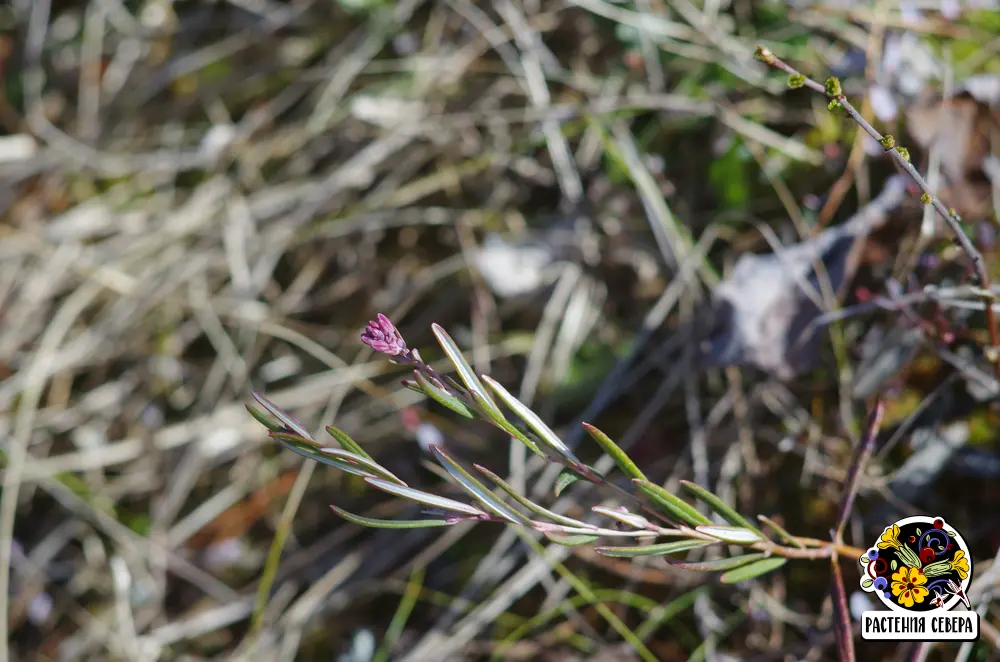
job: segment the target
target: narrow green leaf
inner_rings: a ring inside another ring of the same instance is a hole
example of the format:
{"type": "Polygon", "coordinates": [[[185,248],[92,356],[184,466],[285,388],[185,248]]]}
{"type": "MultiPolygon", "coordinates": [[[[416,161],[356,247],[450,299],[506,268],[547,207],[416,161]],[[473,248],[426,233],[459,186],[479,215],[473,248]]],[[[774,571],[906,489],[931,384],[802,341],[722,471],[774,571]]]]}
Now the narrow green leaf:
{"type": "Polygon", "coordinates": [[[487,410],[491,417],[495,414],[501,418],[503,417],[498,408],[485,389],[471,366],[466,360],[458,346],[443,327],[434,322],[432,326],[432,331],[447,356],[456,369],[462,381],[469,390],[479,394],[485,402],[487,410]]]}
{"type": "Polygon", "coordinates": [[[534,433],[557,454],[572,464],[581,464],[566,444],[545,424],[543,420],[528,407],[522,403],[495,380],[488,376],[481,377],[493,391],[527,426],[534,433]]]}
{"type": "Polygon", "coordinates": [[[311,435],[306,429],[303,424],[293,417],[283,411],[266,398],[257,392],[252,392],[251,395],[258,403],[281,423],[283,427],[307,439],[312,439],[311,435]]]}
{"type": "Polygon", "coordinates": [[[577,520],[561,515],[536,504],[525,497],[517,493],[513,487],[493,472],[481,465],[475,464],[474,466],[476,470],[483,474],[495,483],[523,507],[533,513],[547,518],[555,522],[569,526],[578,527],[584,527],[588,525],[577,520]]]}
{"type": "Polygon", "coordinates": [[[787,558],[781,557],[771,557],[733,570],[725,573],[720,577],[720,581],[725,584],[733,584],[758,577],[773,571],[781,567],[787,563],[787,558]]]}
{"type": "Polygon", "coordinates": [[[707,525],[697,526],[696,530],[700,532],[730,543],[737,544],[751,544],[765,540],[763,536],[757,532],[741,527],[730,527],[707,525]]]}
{"type": "Polygon", "coordinates": [[[456,481],[485,506],[489,510],[509,521],[516,523],[528,523],[529,519],[506,504],[484,485],[467,472],[461,465],[449,456],[438,445],[431,445],[430,449],[441,464],[456,481]]]}
{"type": "Polygon", "coordinates": [[[658,556],[680,552],[715,544],[717,543],[701,540],[682,540],[674,542],[632,547],[616,546],[595,547],[596,552],[605,556],[618,557],[658,556]]]}
{"type": "Polygon", "coordinates": [[[476,418],[475,412],[462,400],[435,384],[418,370],[414,370],[415,379],[423,393],[432,399],[456,413],[470,419],[476,418]]]}
{"type": "Polygon", "coordinates": [[[713,572],[734,569],[767,557],[766,553],[754,553],[699,562],[687,562],[668,558],[667,561],[670,565],[681,569],[704,572],[713,572]]]}
{"type": "Polygon", "coordinates": [[[251,405],[247,404],[244,406],[254,418],[271,432],[277,432],[283,429],[282,426],[265,415],[262,411],[251,405]]]}
{"type": "Polygon", "coordinates": [[[556,497],[560,496],[563,491],[572,484],[579,480],[581,476],[569,469],[564,468],[557,477],[554,488],[554,493],[556,497]]]}
{"type": "Polygon", "coordinates": [[[758,534],[760,538],[764,538],[763,533],[745,518],[714,494],[696,483],[682,480],[680,484],[696,497],[708,505],[712,510],[720,515],[727,521],[735,526],[748,529],[758,534]]]}
{"type": "Polygon", "coordinates": [[[602,506],[595,506],[591,508],[592,512],[596,513],[615,520],[620,523],[639,530],[647,530],[651,528],[651,524],[648,519],[643,516],[623,510],[602,506]]]}
{"type": "Polygon", "coordinates": [[[388,529],[407,529],[433,527],[450,526],[455,523],[446,520],[438,519],[414,520],[389,520],[370,518],[353,514],[331,505],[331,509],[338,515],[344,519],[353,523],[366,527],[388,529]]]}
{"type": "Polygon", "coordinates": [[[710,525],[711,521],[692,506],[662,487],[645,479],[633,479],[633,483],[653,500],[654,504],[676,520],[684,522],[692,526],[710,525]]]}
{"type": "Polygon", "coordinates": [[[313,441],[303,439],[297,435],[287,433],[275,432],[268,436],[276,440],[286,448],[304,457],[338,469],[347,473],[363,477],[375,476],[374,474],[354,464],[349,463],[321,452],[320,448],[313,441]]]}
{"type": "Polygon", "coordinates": [[[325,455],[335,457],[353,465],[360,465],[361,468],[368,471],[372,475],[401,485],[406,487],[406,483],[373,460],[363,457],[342,449],[322,448],[319,452],[325,455]]]}
{"type": "Polygon", "coordinates": [[[579,546],[591,543],[600,538],[600,535],[580,534],[566,534],[554,531],[542,531],[543,535],[549,540],[554,543],[566,546],[579,546]]]}
{"type": "Polygon", "coordinates": [[[374,462],[374,458],[370,455],[346,433],[333,425],[326,426],[326,431],[346,450],[374,462]]]}
{"type": "Polygon", "coordinates": [[[480,517],[487,517],[486,513],[470,505],[450,499],[411,488],[377,478],[369,477],[364,481],[376,488],[399,497],[443,509],[480,517]]]}
{"type": "Polygon", "coordinates": [[[587,423],[582,423],[583,427],[590,435],[615,462],[621,471],[630,478],[646,480],[645,476],[637,466],[631,459],[618,445],[599,429],[587,423]]]}
{"type": "MultiPolygon", "coordinates": [[[[801,549],[805,549],[805,545],[796,538],[774,520],[764,515],[758,515],[758,519],[763,523],[771,528],[785,544],[788,544],[801,549]]],[[[862,557],[863,559],[867,559],[867,557],[862,557]]]]}
{"type": "Polygon", "coordinates": [[[536,443],[523,432],[517,428],[504,417],[501,414],[499,418],[493,418],[486,408],[488,405],[481,396],[474,392],[470,392],[470,395],[476,404],[490,420],[495,425],[506,432],[512,437],[517,439],[533,452],[542,457],[548,457],[536,443]]]}

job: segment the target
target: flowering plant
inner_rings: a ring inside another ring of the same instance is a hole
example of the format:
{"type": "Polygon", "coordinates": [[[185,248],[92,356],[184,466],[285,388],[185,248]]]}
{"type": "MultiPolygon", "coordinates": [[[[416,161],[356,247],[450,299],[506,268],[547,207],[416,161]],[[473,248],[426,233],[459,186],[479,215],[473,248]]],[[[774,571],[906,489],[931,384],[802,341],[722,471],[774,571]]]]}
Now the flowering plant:
{"type": "MultiPolygon", "coordinates": [[[[436,323],[431,330],[458,376],[443,375],[422,359],[418,350],[409,347],[392,321],[381,313],[365,327],[360,340],[396,364],[410,367],[413,376],[402,383],[465,418],[487,421],[536,454],[563,467],[556,485],[556,495],[578,479],[612,490],[621,503],[595,506],[591,512],[612,522],[608,525],[566,516],[529,499],[493,471],[476,464],[471,472],[437,444],[428,447],[443,469],[443,475],[463,490],[470,500],[453,499],[412,487],[381,465],[344,431],[334,426],[325,428],[338,445],[331,448],[313,439],[304,425],[256,392],[253,396],[259,406],[247,405],[249,412],[270,431],[271,438],[300,455],[363,478],[370,487],[422,505],[424,518],[404,520],[374,519],[353,514],[336,506],[330,506],[341,517],[359,525],[380,528],[407,528],[448,526],[465,521],[500,522],[528,528],[561,545],[581,545],[604,539],[617,542],[596,547],[598,554],[615,557],[661,556],[673,566],[691,570],[721,572],[721,582],[734,583],[757,577],[781,568],[789,559],[831,559],[839,578],[838,554],[859,554],[863,551],[841,543],[842,522],[833,542],[793,536],[772,519],[759,514],[758,521],[771,532],[770,536],[710,491],[692,482],[681,481],[682,488],[698,502],[693,504],[649,479],[611,438],[594,426],[584,423],[585,430],[636,488],[626,491],[578,458],[566,443],[535,413],[489,375],[477,375],[447,332],[436,323]],[[713,546],[723,553],[705,561],[687,561],[677,555],[713,546]],[[744,552],[724,555],[726,548],[742,548],[744,552]]],[[[866,457],[879,425],[882,409],[878,403],[854,462],[838,520],[846,520],[856,489],[857,465],[866,457]]],[[[837,600],[846,615],[846,604],[842,595],[837,600]]]]}

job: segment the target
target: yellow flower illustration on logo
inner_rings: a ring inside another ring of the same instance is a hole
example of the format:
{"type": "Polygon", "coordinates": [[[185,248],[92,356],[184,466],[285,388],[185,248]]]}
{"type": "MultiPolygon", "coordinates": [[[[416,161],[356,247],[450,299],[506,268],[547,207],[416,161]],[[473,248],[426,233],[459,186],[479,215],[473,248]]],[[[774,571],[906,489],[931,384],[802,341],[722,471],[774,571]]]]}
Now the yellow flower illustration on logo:
{"type": "Polygon", "coordinates": [[[886,549],[890,547],[898,549],[901,545],[898,537],[900,533],[900,527],[894,524],[891,528],[888,528],[884,531],[877,544],[878,548],[882,549],[886,549]]]}
{"type": "Polygon", "coordinates": [[[969,573],[969,566],[968,559],[965,558],[965,552],[958,549],[950,563],[951,569],[956,570],[962,580],[966,579],[969,573]]]}
{"type": "MultiPolygon", "coordinates": [[[[922,603],[924,599],[930,593],[924,585],[928,580],[919,568],[903,566],[897,572],[892,575],[891,591],[901,605],[907,608],[912,608],[915,603],[922,603]]],[[[898,536],[898,527],[893,527],[897,530],[895,532],[898,536]]]]}

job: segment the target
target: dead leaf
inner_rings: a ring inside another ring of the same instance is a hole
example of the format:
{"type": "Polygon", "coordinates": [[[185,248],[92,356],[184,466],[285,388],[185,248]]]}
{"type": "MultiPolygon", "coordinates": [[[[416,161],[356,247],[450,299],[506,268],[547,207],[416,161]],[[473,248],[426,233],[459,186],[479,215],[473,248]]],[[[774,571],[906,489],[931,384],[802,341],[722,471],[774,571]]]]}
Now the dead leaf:
{"type": "Polygon", "coordinates": [[[740,257],[728,279],[719,284],[713,292],[714,331],[703,345],[705,363],[712,366],[751,365],[782,379],[789,379],[813,367],[819,356],[820,334],[814,333],[804,337],[803,333],[821,313],[817,293],[821,291],[819,278],[814,265],[821,263],[828,275],[830,284],[839,299],[854,275],[865,237],[884,223],[889,213],[900,205],[906,194],[906,181],[900,174],[889,178],[878,196],[844,224],[827,229],[815,237],[769,254],[747,254],[740,257]]]}
{"type": "Polygon", "coordinates": [[[924,152],[923,163],[927,163],[931,152],[937,150],[944,185],[939,188],[938,195],[942,201],[968,220],[985,218],[993,213],[992,191],[985,164],[992,153],[991,145],[1000,128],[1000,76],[984,75],[969,78],[957,87],[954,96],[944,101],[938,91],[925,91],[906,112],[907,129],[915,144],[924,152]]]}

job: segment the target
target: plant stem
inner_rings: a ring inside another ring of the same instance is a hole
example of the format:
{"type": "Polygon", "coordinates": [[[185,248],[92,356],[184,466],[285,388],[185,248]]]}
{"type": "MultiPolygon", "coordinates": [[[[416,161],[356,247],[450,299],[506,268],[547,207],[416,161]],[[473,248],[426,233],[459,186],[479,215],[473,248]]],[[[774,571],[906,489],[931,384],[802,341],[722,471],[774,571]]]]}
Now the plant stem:
{"type": "MultiPolygon", "coordinates": [[[[985,305],[986,326],[989,337],[990,347],[984,354],[993,363],[996,373],[1000,377],[1000,337],[993,305],[994,297],[989,293],[990,282],[983,257],[963,231],[960,225],[960,217],[953,210],[949,209],[934,195],[928,184],[907,158],[900,153],[895,145],[886,150],[902,170],[913,180],[945,222],[952,234],[955,242],[963,251],[972,264],[978,286],[983,290],[982,298],[985,305]]],[[[851,118],[871,137],[885,146],[885,137],[876,130],[850,103],[843,94],[829,95],[826,87],[806,76],[776,56],[766,47],[758,46],[756,54],[757,59],[772,67],[799,78],[803,85],[839,103],[851,118]]]]}

